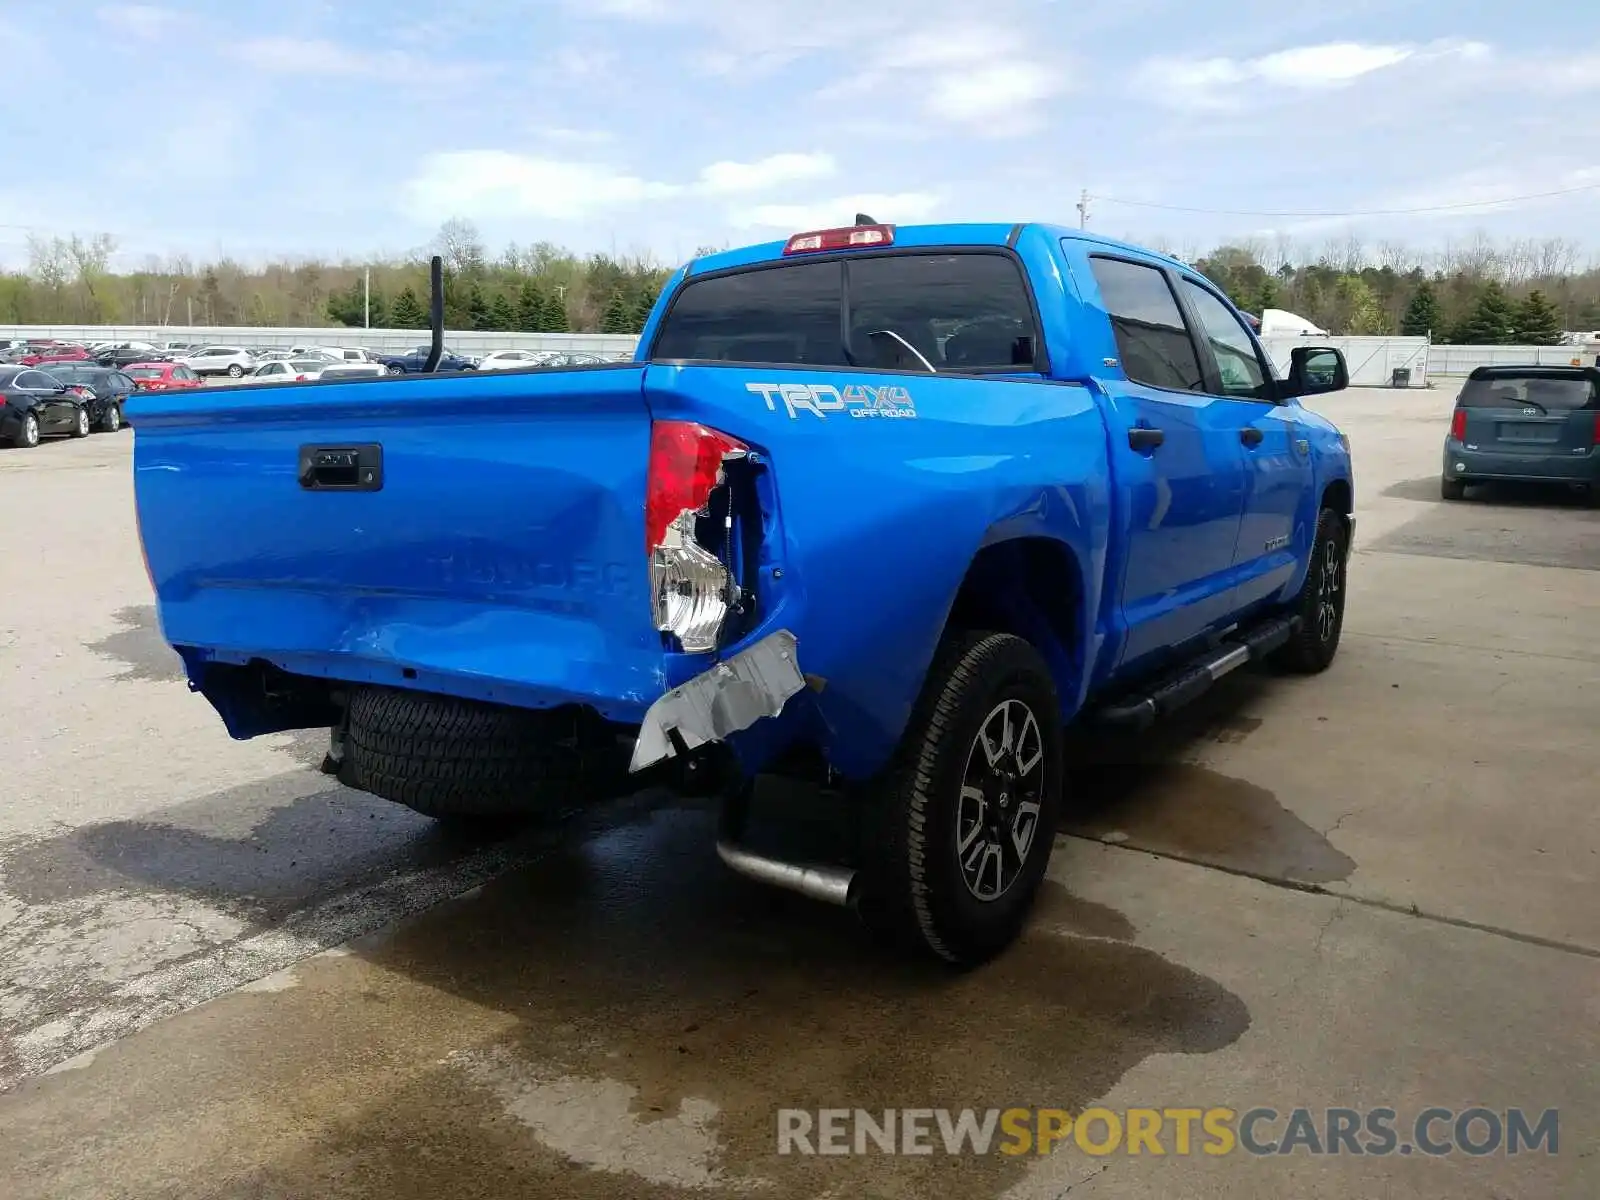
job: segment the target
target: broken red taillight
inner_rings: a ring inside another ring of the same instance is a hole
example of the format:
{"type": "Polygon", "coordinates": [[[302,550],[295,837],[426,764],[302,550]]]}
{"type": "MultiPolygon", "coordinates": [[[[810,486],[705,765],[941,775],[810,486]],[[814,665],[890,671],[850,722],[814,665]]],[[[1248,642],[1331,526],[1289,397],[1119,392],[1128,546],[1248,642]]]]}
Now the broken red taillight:
{"type": "Polygon", "coordinates": [[[728,457],[748,452],[745,444],[727,435],[693,422],[662,420],[652,424],[650,453],[647,479],[646,528],[647,554],[662,544],[669,526],[685,512],[698,512],[705,507],[714,488],[722,482],[723,461],[728,457]]]}
{"type": "Polygon", "coordinates": [[[894,241],[894,226],[885,224],[875,224],[830,229],[797,234],[789,239],[783,251],[784,256],[797,254],[892,245],[894,241]]]}
{"type": "Polygon", "coordinates": [[[736,601],[738,589],[727,564],[697,539],[697,526],[702,516],[708,516],[713,493],[726,482],[724,463],[748,455],[749,447],[735,438],[694,422],[663,420],[652,424],[646,493],[646,549],[649,565],[652,616],[657,630],[674,635],[686,653],[714,651],[725,622],[736,601]]]}

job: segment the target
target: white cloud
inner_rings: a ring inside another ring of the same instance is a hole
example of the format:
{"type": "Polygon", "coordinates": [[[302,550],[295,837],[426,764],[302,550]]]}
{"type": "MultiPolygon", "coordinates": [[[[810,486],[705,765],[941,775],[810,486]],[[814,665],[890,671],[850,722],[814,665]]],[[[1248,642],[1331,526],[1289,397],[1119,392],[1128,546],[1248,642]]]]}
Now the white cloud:
{"type": "Polygon", "coordinates": [[[606,144],[615,141],[616,135],[611,131],[599,129],[587,129],[564,127],[536,127],[533,131],[535,136],[548,141],[566,144],[606,144]]]}
{"type": "Polygon", "coordinates": [[[373,69],[374,57],[322,39],[306,39],[287,36],[266,36],[239,42],[234,49],[235,55],[247,64],[265,71],[290,74],[364,74],[373,69]]]}
{"type": "Polygon", "coordinates": [[[567,0],[579,16],[609,15],[635,21],[698,27],[692,64],[707,73],[744,82],[809,57],[816,59],[818,78],[836,77],[818,93],[826,99],[871,94],[898,108],[910,107],[943,125],[956,124],[984,136],[1012,136],[1036,129],[1039,103],[1070,88],[1076,82],[1072,66],[1055,47],[1039,47],[1025,34],[1026,14],[1011,0],[992,0],[983,20],[974,20],[970,0],[880,0],[863,6],[858,0],[807,0],[803,13],[789,0],[567,0]],[[837,52],[844,43],[851,47],[848,56],[837,52]]]}
{"type": "Polygon", "coordinates": [[[1538,87],[1562,93],[1571,93],[1600,90],[1600,54],[1591,54],[1563,59],[1554,55],[1550,61],[1540,64],[1539,70],[1532,75],[1532,82],[1538,87]]]}
{"type": "Polygon", "coordinates": [[[915,98],[923,115],[982,136],[1005,137],[1027,133],[1038,127],[1040,103],[1077,85],[1072,66],[1060,56],[1037,57],[1023,35],[991,24],[971,24],[960,21],[940,23],[937,29],[916,28],[882,40],[882,46],[864,45],[861,66],[820,92],[823,98],[842,99],[868,94],[915,98]]]}
{"type": "Polygon", "coordinates": [[[1483,43],[1449,40],[1420,45],[1337,42],[1290,48],[1251,59],[1158,57],[1146,60],[1134,74],[1134,91],[1182,109],[1246,109],[1261,104],[1261,85],[1301,92],[1320,91],[1345,87],[1365,77],[1408,63],[1453,59],[1480,60],[1490,53],[1483,43]]]}
{"type": "Polygon", "coordinates": [[[551,58],[551,66],[559,73],[569,78],[577,80],[593,79],[613,70],[616,62],[616,55],[610,51],[582,49],[576,46],[563,46],[551,58]]]}
{"type": "Polygon", "coordinates": [[[425,159],[422,170],[404,188],[403,209],[417,221],[436,221],[459,215],[481,219],[533,217],[576,220],[598,211],[632,206],[678,194],[682,188],[597,165],[526,156],[500,150],[478,150],[436,154],[425,159]]]}
{"type": "Polygon", "coordinates": [[[818,153],[780,153],[752,163],[718,162],[704,168],[699,174],[699,189],[709,194],[724,194],[759,191],[786,183],[830,177],[836,173],[837,165],[830,155],[818,153]]]}
{"type": "Polygon", "coordinates": [[[857,213],[865,213],[879,220],[892,223],[905,223],[925,220],[939,208],[940,197],[924,191],[892,194],[860,194],[802,203],[761,205],[729,213],[730,224],[741,229],[761,227],[793,231],[849,225],[857,213]]]}
{"type": "Polygon", "coordinates": [[[392,79],[405,76],[416,80],[415,86],[439,85],[477,79],[499,68],[444,62],[395,49],[382,47],[360,48],[347,46],[324,39],[272,35],[250,39],[228,46],[229,53],[246,65],[270,74],[392,79]]]}
{"type": "Polygon", "coordinates": [[[139,4],[101,6],[96,11],[96,16],[102,22],[123,33],[141,40],[154,40],[165,35],[180,22],[179,14],[171,10],[155,6],[139,4]]]}
{"type": "Polygon", "coordinates": [[[518,154],[502,150],[476,150],[435,154],[426,160],[420,173],[405,187],[404,210],[418,221],[435,221],[458,215],[481,219],[528,217],[575,220],[597,212],[637,206],[646,202],[683,196],[724,196],[762,191],[791,182],[829,177],[837,171],[835,161],[826,154],[780,153],[752,163],[724,161],[705,167],[691,183],[653,180],[605,165],[518,154]]]}

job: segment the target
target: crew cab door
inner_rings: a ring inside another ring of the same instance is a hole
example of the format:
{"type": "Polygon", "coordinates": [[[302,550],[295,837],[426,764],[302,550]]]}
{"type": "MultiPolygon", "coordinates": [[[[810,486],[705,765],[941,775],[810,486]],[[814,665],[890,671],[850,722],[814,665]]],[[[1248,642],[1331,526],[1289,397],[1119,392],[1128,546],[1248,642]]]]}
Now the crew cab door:
{"type": "Polygon", "coordinates": [[[1135,670],[1206,633],[1233,610],[1231,572],[1244,506],[1244,448],[1239,435],[1239,415],[1209,393],[1199,349],[1178,302],[1172,275],[1162,264],[1093,253],[1087,261],[1113,336],[1100,382],[1108,398],[1107,413],[1115,490],[1126,543],[1118,596],[1127,634],[1120,666],[1135,670]]]}
{"type": "Polygon", "coordinates": [[[1188,312],[1217,418],[1232,425],[1243,449],[1245,487],[1243,512],[1234,556],[1234,609],[1240,612],[1282,590],[1292,580],[1312,538],[1317,508],[1309,503],[1315,481],[1310,443],[1300,426],[1302,411],[1297,405],[1278,402],[1272,364],[1235,310],[1211,287],[1194,276],[1181,276],[1178,290],[1188,312]]]}

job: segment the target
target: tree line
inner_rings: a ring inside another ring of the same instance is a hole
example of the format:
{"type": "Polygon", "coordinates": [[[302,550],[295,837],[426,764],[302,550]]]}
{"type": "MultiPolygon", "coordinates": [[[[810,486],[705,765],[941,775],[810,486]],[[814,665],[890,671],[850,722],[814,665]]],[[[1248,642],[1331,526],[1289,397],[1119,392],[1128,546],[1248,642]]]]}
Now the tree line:
{"type": "MultiPolygon", "coordinates": [[[[509,245],[492,257],[473,223],[458,219],[444,223],[429,247],[411,256],[371,263],[305,261],[248,265],[228,259],[202,264],[183,257],[148,261],[136,269],[112,269],[117,247],[111,236],[31,238],[26,269],[0,273],[0,324],[327,326],[422,329],[428,327],[428,253],[439,253],[445,262],[445,326],[455,330],[632,333],[639,331],[672,270],[643,256],[576,255],[548,242],[509,245]]],[[[1311,249],[1286,239],[1233,242],[1205,253],[1153,242],[1200,269],[1247,311],[1286,308],[1337,334],[1405,334],[1464,344],[1555,344],[1564,330],[1600,330],[1600,263],[1585,261],[1579,244],[1561,238],[1497,244],[1483,237],[1433,254],[1417,254],[1394,242],[1369,245],[1348,236],[1311,249]]]]}
{"type": "Polygon", "coordinates": [[[1189,261],[1225,290],[1239,307],[1257,313],[1269,307],[1289,310],[1336,334],[1428,336],[1439,343],[1557,345],[1565,331],[1600,331],[1600,264],[1582,261],[1578,244],[1560,239],[1497,245],[1483,238],[1423,259],[1392,243],[1369,247],[1350,237],[1330,243],[1308,260],[1297,261],[1285,247],[1256,241],[1224,246],[1189,261]]]}

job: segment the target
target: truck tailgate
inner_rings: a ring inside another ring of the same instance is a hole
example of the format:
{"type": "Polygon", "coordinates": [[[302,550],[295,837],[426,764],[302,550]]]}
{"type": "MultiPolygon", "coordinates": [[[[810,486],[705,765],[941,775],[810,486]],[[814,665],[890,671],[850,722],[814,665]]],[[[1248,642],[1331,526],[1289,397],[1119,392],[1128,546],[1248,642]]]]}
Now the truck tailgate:
{"type": "Polygon", "coordinates": [[[643,397],[643,367],[417,377],[141,395],[134,406],[136,509],[163,632],[191,665],[262,659],[295,674],[405,686],[531,706],[583,701],[615,720],[636,720],[662,690],[662,645],[650,618],[644,524],[650,421],[643,397]]]}

